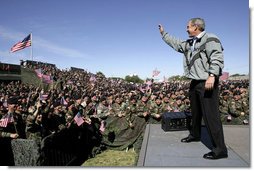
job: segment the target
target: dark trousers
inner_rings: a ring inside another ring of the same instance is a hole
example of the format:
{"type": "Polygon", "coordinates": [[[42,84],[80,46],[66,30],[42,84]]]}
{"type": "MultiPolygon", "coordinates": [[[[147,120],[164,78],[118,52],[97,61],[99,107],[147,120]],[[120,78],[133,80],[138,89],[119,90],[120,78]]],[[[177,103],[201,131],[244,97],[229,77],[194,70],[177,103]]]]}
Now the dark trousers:
{"type": "Polygon", "coordinates": [[[214,148],[211,150],[216,154],[223,154],[227,153],[227,149],[225,145],[223,131],[222,122],[221,124],[219,109],[219,90],[218,86],[219,82],[217,78],[216,79],[215,84],[213,90],[205,90],[205,80],[192,80],[190,85],[189,96],[191,104],[192,120],[192,126],[193,126],[189,135],[196,138],[200,138],[201,134],[201,126],[202,116],[206,126],[214,148]]]}

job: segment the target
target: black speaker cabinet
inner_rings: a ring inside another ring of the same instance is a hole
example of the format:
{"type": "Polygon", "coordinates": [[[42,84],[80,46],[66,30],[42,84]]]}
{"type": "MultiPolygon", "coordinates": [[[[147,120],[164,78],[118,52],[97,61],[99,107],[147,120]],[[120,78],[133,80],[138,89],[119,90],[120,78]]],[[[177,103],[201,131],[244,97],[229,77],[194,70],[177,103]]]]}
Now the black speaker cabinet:
{"type": "Polygon", "coordinates": [[[191,113],[187,112],[167,112],[162,115],[161,127],[165,132],[169,131],[173,131],[190,130],[191,128],[191,124],[192,120],[191,113]]]}

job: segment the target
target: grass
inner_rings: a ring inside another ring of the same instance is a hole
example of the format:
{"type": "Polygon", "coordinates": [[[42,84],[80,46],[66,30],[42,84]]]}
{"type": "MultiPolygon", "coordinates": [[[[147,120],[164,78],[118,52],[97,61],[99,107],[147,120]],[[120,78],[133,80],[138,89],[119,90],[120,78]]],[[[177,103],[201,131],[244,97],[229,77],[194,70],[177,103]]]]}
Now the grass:
{"type": "Polygon", "coordinates": [[[133,149],[129,149],[126,153],[126,151],[107,150],[97,155],[93,158],[91,158],[86,161],[82,164],[82,166],[93,167],[118,167],[120,166],[125,167],[129,166],[131,167],[136,166],[136,162],[138,157],[138,155],[133,149]]]}

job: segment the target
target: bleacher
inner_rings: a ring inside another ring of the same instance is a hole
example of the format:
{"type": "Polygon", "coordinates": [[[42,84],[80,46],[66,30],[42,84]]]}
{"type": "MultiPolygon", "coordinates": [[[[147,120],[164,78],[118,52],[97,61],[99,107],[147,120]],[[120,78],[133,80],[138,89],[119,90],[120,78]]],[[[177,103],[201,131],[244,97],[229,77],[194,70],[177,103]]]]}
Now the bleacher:
{"type": "Polygon", "coordinates": [[[10,64],[6,63],[0,63],[0,81],[16,81],[21,80],[21,66],[19,65],[10,64]]]}

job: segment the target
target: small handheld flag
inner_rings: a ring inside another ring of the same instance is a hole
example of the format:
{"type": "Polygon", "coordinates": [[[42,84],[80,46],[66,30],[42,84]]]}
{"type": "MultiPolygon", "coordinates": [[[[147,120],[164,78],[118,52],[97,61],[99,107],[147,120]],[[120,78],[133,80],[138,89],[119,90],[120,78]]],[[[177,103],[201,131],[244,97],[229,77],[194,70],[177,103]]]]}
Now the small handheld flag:
{"type": "Polygon", "coordinates": [[[80,113],[78,112],[74,118],[75,121],[78,126],[82,125],[84,122],[84,121],[80,113]]]}

